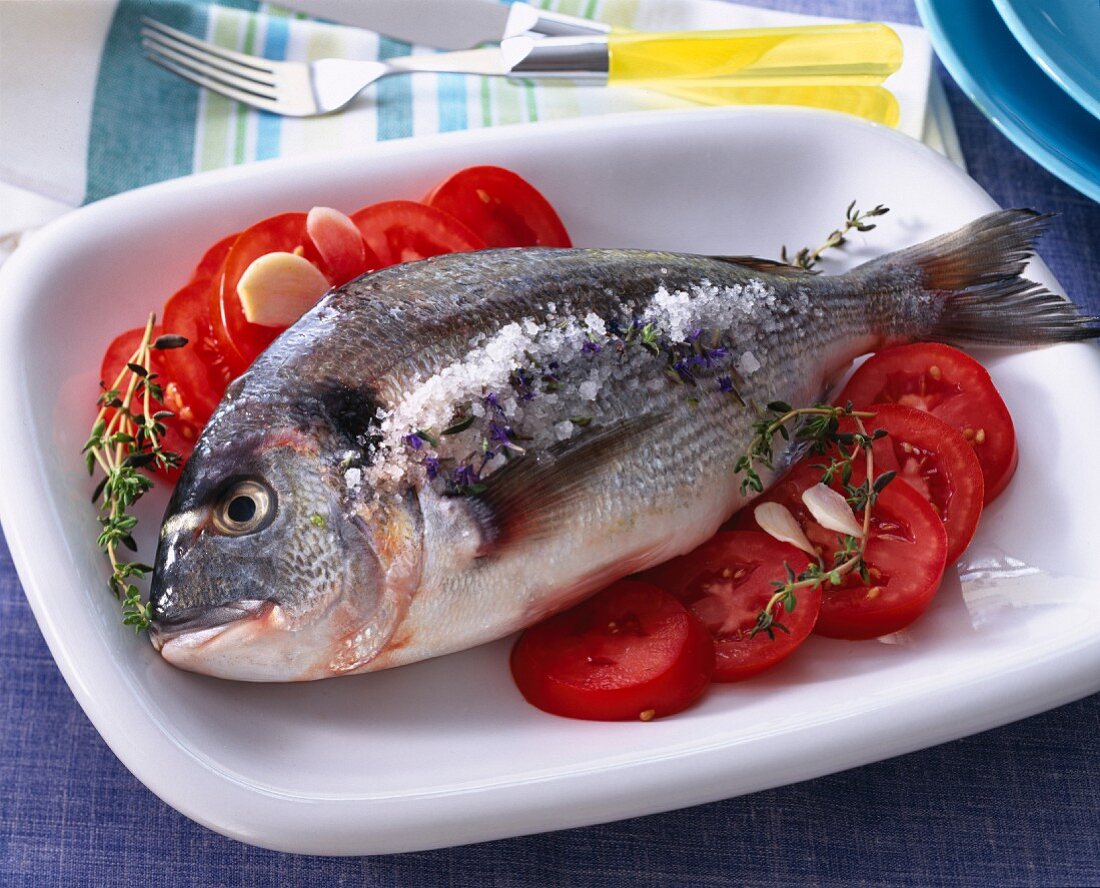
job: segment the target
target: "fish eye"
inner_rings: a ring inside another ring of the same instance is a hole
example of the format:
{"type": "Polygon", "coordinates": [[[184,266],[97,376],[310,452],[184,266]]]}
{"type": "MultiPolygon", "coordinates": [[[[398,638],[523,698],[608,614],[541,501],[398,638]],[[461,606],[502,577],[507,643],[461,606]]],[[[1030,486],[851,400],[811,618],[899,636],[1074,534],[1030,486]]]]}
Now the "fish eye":
{"type": "Polygon", "coordinates": [[[254,480],[244,480],[236,483],[227,489],[213,510],[213,523],[220,533],[232,536],[238,536],[256,532],[266,526],[274,515],[276,502],[274,494],[266,485],[254,480]]]}

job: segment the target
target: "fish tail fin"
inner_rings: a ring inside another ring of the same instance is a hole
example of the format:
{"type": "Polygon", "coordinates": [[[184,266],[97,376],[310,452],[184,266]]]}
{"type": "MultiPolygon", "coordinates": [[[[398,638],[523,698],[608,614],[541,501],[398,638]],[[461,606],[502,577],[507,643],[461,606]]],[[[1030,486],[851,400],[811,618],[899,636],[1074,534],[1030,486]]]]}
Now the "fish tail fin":
{"type": "Polygon", "coordinates": [[[885,267],[918,273],[926,311],[909,304],[908,310],[888,312],[883,333],[890,339],[922,339],[962,344],[1023,345],[1077,341],[1100,337],[1100,318],[1084,315],[1073,303],[1022,276],[1037,239],[1046,229],[1052,216],[1025,209],[1007,209],[988,214],[960,229],[871,262],[863,268],[876,272],[885,267]]]}

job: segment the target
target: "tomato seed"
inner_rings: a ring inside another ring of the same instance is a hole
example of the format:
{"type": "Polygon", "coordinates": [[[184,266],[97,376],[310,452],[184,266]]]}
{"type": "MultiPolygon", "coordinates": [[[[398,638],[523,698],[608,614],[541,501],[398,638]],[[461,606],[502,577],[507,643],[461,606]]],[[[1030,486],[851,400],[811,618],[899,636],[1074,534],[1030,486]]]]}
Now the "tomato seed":
{"type": "Polygon", "coordinates": [[[644,722],[647,722],[651,720],[655,717],[655,709],[648,709],[643,711],[639,715],[639,719],[644,722]]]}
{"type": "Polygon", "coordinates": [[[938,380],[942,377],[942,372],[940,368],[936,365],[930,365],[928,372],[932,379],[938,380]]]}
{"type": "Polygon", "coordinates": [[[587,663],[594,666],[612,666],[616,665],[616,661],[604,656],[594,656],[590,655],[585,658],[587,663]]]}
{"type": "Polygon", "coordinates": [[[984,428],[980,428],[977,432],[975,436],[975,441],[977,444],[981,444],[985,443],[986,439],[986,434],[984,428]]]}

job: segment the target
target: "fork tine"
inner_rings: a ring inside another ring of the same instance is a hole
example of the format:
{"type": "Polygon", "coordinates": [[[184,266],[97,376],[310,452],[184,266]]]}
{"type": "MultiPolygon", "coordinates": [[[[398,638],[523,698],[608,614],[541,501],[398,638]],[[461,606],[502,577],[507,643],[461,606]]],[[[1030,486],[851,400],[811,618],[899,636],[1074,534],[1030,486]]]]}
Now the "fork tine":
{"type": "Polygon", "coordinates": [[[143,16],[140,23],[148,30],[154,32],[166,43],[173,41],[185,44],[207,55],[212,55],[228,62],[232,62],[245,66],[270,77],[274,72],[273,64],[264,59],[227,49],[199,40],[191,35],[168,26],[154,19],[143,16]]]}
{"type": "Polygon", "coordinates": [[[200,86],[233,99],[247,105],[276,113],[281,113],[278,102],[251,92],[235,88],[183,67],[170,60],[151,53],[145,56],[148,60],[172,73],[200,86]]]}
{"type": "Polygon", "coordinates": [[[205,74],[212,74],[239,88],[250,90],[272,98],[276,97],[274,89],[276,84],[273,78],[260,79],[263,75],[253,69],[225,62],[217,58],[192,49],[185,45],[167,43],[149,31],[149,35],[142,38],[142,47],[149,51],[159,53],[187,67],[191,67],[205,74]]]}
{"type": "Polygon", "coordinates": [[[159,55],[173,62],[178,66],[191,71],[197,75],[205,77],[213,82],[251,94],[261,99],[278,100],[278,93],[273,87],[265,85],[221,71],[205,63],[180,54],[172,50],[144,39],[142,45],[150,56],[159,55]]]}

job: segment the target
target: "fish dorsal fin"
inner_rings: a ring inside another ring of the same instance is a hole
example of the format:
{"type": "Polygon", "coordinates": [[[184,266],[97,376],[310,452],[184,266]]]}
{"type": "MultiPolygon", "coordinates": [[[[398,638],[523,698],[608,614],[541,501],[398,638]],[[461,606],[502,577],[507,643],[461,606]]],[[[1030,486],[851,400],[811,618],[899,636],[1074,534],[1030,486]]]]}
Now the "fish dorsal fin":
{"type": "Polygon", "coordinates": [[[470,497],[471,507],[482,527],[484,544],[478,556],[493,555],[515,544],[543,536],[573,518],[578,510],[585,508],[584,498],[590,487],[591,475],[617,455],[633,447],[641,435],[663,421],[663,417],[646,416],[619,421],[602,427],[585,429],[578,438],[554,445],[538,456],[525,455],[500,468],[486,479],[483,491],[470,497]]]}
{"type": "Polygon", "coordinates": [[[786,277],[799,278],[809,275],[816,275],[816,272],[779,261],[750,256],[732,256],[715,255],[706,257],[714,260],[740,266],[764,273],[786,277]]]}

